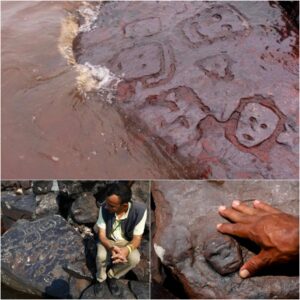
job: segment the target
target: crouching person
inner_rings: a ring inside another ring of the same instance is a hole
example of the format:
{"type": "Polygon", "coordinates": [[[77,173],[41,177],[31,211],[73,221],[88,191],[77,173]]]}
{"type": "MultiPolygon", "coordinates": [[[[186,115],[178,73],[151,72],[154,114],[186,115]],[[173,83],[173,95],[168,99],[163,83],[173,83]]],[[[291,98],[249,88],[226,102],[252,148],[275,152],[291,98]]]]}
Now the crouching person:
{"type": "Polygon", "coordinates": [[[140,259],[140,255],[138,248],[140,245],[145,226],[147,215],[147,211],[145,205],[131,201],[132,193],[130,188],[124,184],[120,183],[118,184],[113,184],[107,188],[105,203],[100,207],[97,225],[99,228],[99,242],[97,246],[97,282],[95,286],[95,293],[99,298],[103,292],[105,280],[113,296],[120,296],[120,289],[116,281],[127,273],[139,263],[140,259]],[[107,270],[108,265],[112,266],[107,270]]]}

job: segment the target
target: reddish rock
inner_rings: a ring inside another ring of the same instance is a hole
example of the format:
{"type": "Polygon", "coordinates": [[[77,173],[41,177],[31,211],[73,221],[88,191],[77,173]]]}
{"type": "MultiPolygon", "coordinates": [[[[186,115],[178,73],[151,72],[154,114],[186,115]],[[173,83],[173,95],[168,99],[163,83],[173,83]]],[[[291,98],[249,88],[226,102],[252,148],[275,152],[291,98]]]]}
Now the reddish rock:
{"type": "MultiPolygon", "coordinates": [[[[229,206],[236,199],[250,203],[255,199],[262,199],[274,206],[288,213],[297,214],[299,206],[298,197],[299,188],[297,182],[275,181],[161,181],[152,183],[152,193],[155,204],[155,214],[156,230],[153,240],[154,250],[161,262],[183,286],[188,297],[195,298],[251,298],[255,299],[262,298],[299,298],[299,277],[295,275],[298,271],[298,267],[295,274],[290,267],[273,270],[269,269],[260,275],[244,280],[240,278],[238,271],[241,264],[241,257],[235,240],[216,232],[216,224],[227,221],[218,215],[218,206],[223,205],[229,206]],[[217,254],[213,262],[212,254],[217,254]],[[211,245],[215,241],[215,247],[211,245]]],[[[257,250],[239,241],[243,260],[247,261],[257,250]]]]}
{"type": "Polygon", "coordinates": [[[122,2],[106,2],[101,9],[93,31],[81,33],[76,42],[74,51],[78,62],[104,66],[121,79],[116,89],[114,104],[124,117],[124,121],[135,126],[129,126],[146,137],[151,137],[155,147],[182,167],[181,177],[196,178],[276,178],[298,178],[298,163],[298,57],[298,32],[277,4],[266,2],[247,2],[217,3],[197,1],[193,2],[122,2]],[[212,128],[207,127],[210,118],[214,120],[212,128]]]}

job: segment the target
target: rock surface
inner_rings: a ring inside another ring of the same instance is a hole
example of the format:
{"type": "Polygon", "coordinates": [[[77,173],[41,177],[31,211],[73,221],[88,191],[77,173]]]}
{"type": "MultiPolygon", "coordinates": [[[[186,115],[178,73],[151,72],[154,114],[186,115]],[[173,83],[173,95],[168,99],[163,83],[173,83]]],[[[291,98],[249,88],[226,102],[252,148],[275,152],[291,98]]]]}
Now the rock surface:
{"type": "Polygon", "coordinates": [[[30,219],[34,216],[35,212],[36,206],[35,196],[31,194],[32,195],[26,195],[22,196],[11,194],[2,194],[1,201],[1,210],[2,214],[6,216],[15,221],[22,218],[25,219],[30,219]]]}
{"type": "Polygon", "coordinates": [[[83,292],[80,299],[134,299],[135,297],[133,293],[129,289],[127,280],[119,280],[118,283],[119,289],[120,287],[121,292],[120,296],[117,297],[112,295],[106,283],[104,286],[103,295],[100,297],[96,296],[94,292],[94,285],[92,285],[83,292]]]}
{"type": "Polygon", "coordinates": [[[154,143],[164,154],[183,166],[182,177],[193,178],[298,178],[298,123],[298,32],[277,4],[266,2],[205,2],[201,1],[187,2],[137,2],[123,1],[105,3],[101,9],[92,31],[81,33],[77,38],[74,49],[77,62],[81,64],[87,63],[107,68],[121,80],[117,85],[114,105],[118,108],[128,124],[135,123],[130,128],[154,143]]]}
{"type": "MultiPolygon", "coordinates": [[[[242,281],[237,272],[222,276],[207,262],[204,256],[207,249],[206,245],[211,243],[210,239],[217,234],[216,225],[226,221],[218,215],[218,206],[223,205],[231,205],[232,201],[238,199],[250,203],[255,199],[261,199],[286,212],[297,215],[299,206],[298,197],[299,188],[297,181],[270,181],[266,182],[260,181],[209,181],[205,182],[185,181],[161,181],[152,183],[152,193],[155,204],[155,210],[156,232],[153,240],[154,250],[162,263],[184,287],[187,296],[193,298],[299,298],[299,277],[292,274],[286,274],[285,270],[279,269],[275,275],[272,271],[267,271],[260,276],[256,276],[242,281]]],[[[242,255],[245,262],[254,254],[255,249],[241,243],[242,255]]],[[[218,255],[226,254],[228,247],[237,247],[228,244],[222,240],[220,251],[216,248],[218,255]]],[[[219,260],[217,260],[219,271],[226,267],[221,265],[219,260]]],[[[233,257],[233,261],[239,261],[237,252],[233,257]]]]}
{"type": "Polygon", "coordinates": [[[35,195],[44,194],[45,194],[51,191],[53,185],[53,181],[33,181],[33,192],[35,195]]]}
{"type": "Polygon", "coordinates": [[[70,298],[70,293],[68,281],[70,276],[63,268],[66,264],[84,258],[84,249],[82,239],[78,233],[61,217],[57,215],[55,216],[45,217],[33,222],[28,222],[10,229],[1,237],[1,277],[3,282],[7,285],[22,292],[35,295],[45,295],[62,298],[70,298]]]}
{"type": "Polygon", "coordinates": [[[82,193],[72,204],[71,209],[71,214],[73,219],[79,224],[87,224],[96,223],[98,218],[99,213],[99,209],[96,204],[96,199],[91,192],[86,192],[86,193],[82,193]]]}
{"type": "Polygon", "coordinates": [[[57,199],[57,193],[50,192],[50,193],[38,195],[36,195],[36,201],[37,205],[36,210],[36,215],[37,217],[41,217],[50,214],[57,214],[59,210],[57,199]]]}

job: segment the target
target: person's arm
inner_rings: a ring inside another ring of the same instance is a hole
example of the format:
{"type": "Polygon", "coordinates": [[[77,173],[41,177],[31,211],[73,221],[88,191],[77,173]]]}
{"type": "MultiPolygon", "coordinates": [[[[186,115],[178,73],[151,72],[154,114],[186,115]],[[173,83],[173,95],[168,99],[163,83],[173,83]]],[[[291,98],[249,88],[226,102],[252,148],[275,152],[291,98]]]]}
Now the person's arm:
{"type": "Polygon", "coordinates": [[[259,253],[248,260],[240,269],[240,277],[246,278],[251,276],[267,266],[299,260],[299,218],[285,213],[259,200],[255,200],[252,208],[238,201],[233,201],[231,209],[224,206],[219,207],[219,214],[233,223],[218,224],[217,229],[222,233],[228,234],[242,238],[249,239],[259,245],[261,249],[259,253]]]}
{"type": "Polygon", "coordinates": [[[120,261],[126,259],[131,252],[139,247],[141,243],[142,237],[145,227],[147,216],[147,211],[146,209],[142,218],[139,223],[135,226],[133,234],[133,239],[124,247],[117,249],[116,254],[112,256],[113,262],[115,263],[122,262],[120,261]]]}
{"type": "Polygon", "coordinates": [[[111,241],[108,238],[107,240],[106,234],[106,230],[101,228],[100,227],[98,233],[99,239],[100,241],[103,246],[108,250],[112,250],[113,248],[111,241]]]}

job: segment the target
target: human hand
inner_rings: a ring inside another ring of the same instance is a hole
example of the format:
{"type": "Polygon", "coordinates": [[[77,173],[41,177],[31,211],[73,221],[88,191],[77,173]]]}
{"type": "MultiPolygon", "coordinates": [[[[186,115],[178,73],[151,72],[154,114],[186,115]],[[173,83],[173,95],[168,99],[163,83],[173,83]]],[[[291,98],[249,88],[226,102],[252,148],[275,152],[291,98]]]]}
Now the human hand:
{"type": "Polygon", "coordinates": [[[127,257],[129,253],[127,247],[121,247],[123,248],[118,247],[114,247],[112,250],[112,256],[111,256],[113,264],[119,263],[123,263],[127,262],[127,257]]]}
{"type": "Polygon", "coordinates": [[[242,238],[249,239],[259,245],[261,249],[259,253],[248,260],[241,268],[239,273],[242,278],[250,277],[260,270],[268,266],[277,264],[286,263],[299,259],[299,222],[298,218],[283,212],[270,206],[262,201],[255,200],[252,207],[247,206],[246,204],[239,201],[233,201],[231,209],[224,206],[219,206],[219,211],[220,215],[234,223],[218,224],[217,229],[222,233],[228,234],[242,238]]]}

